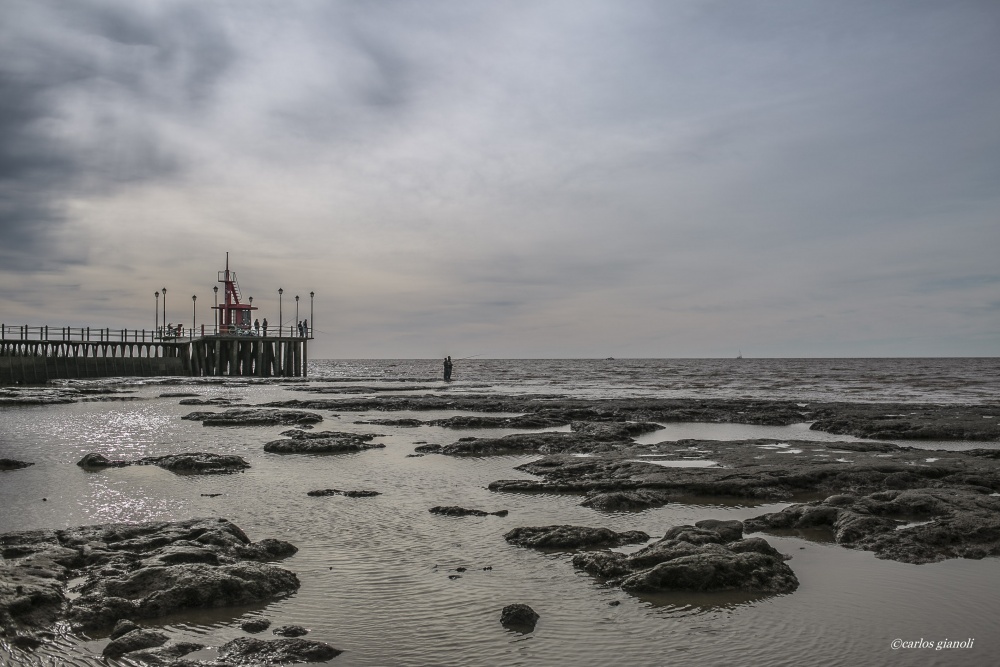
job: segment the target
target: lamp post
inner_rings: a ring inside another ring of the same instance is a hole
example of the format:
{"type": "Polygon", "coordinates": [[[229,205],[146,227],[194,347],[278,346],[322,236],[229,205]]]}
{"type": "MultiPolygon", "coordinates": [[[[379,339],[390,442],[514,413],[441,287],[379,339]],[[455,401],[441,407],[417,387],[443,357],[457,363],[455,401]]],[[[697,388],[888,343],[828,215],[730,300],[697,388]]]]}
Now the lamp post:
{"type": "MultiPolygon", "coordinates": [[[[296,308],[296,315],[295,320],[297,324],[300,323],[299,316],[299,312],[298,308],[299,304],[299,298],[301,298],[297,295],[295,296],[296,308]]],[[[301,329],[299,333],[301,337],[301,329]]]]}
{"type": "Polygon", "coordinates": [[[282,300],[283,288],[278,288],[279,298],[279,338],[282,334],[282,300]]]}
{"type": "Polygon", "coordinates": [[[197,296],[192,294],[192,304],[193,312],[192,323],[191,338],[193,339],[195,335],[196,325],[196,302],[197,296]]]}
{"type": "Polygon", "coordinates": [[[159,301],[160,291],[155,291],[154,294],[156,298],[155,311],[155,320],[156,322],[154,330],[154,337],[159,327],[159,301]]]}
{"type": "Polygon", "coordinates": [[[163,296],[163,320],[165,328],[167,324],[166,312],[166,308],[165,306],[167,289],[168,288],[164,287],[161,289],[163,296]]]}
{"type": "Polygon", "coordinates": [[[253,318],[252,313],[252,308],[253,298],[251,295],[248,299],[250,307],[251,307],[249,311],[247,311],[248,316],[247,321],[247,325],[249,329],[253,330],[253,325],[250,320],[253,318]]]}
{"type": "MultiPolygon", "coordinates": [[[[315,293],[312,290],[310,293],[310,320],[309,318],[310,326],[314,328],[314,323],[313,302],[315,293]]],[[[308,330],[306,333],[308,337],[309,335],[308,330]]]]}
{"type": "Polygon", "coordinates": [[[218,304],[218,287],[216,284],[213,288],[215,304],[214,307],[215,314],[214,318],[215,322],[215,334],[218,334],[219,315],[218,304]]]}

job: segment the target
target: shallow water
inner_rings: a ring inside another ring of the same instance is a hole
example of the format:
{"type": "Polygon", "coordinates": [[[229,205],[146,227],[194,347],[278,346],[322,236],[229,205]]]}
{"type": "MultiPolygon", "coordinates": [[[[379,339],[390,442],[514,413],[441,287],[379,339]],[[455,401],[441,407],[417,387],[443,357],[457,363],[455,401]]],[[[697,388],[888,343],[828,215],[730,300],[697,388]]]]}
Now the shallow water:
{"type": "MultiPolygon", "coordinates": [[[[345,650],[331,665],[459,665],[948,664],[996,664],[995,620],[1000,612],[1000,563],[994,559],[915,566],[880,560],[827,543],[823,534],[766,538],[788,556],[802,587],[790,595],[766,597],[678,594],[639,599],[606,587],[572,567],[571,555],[511,547],[501,536],[515,526],[569,523],[661,534],[671,526],[711,518],[745,518],[780,509],[785,504],[698,498],[640,512],[604,513],[579,506],[579,496],[494,493],[484,487],[494,479],[532,478],[512,468],[536,457],[455,458],[433,455],[410,457],[417,442],[448,444],[468,435],[496,436],[514,431],[385,427],[352,422],[408,415],[426,419],[469,413],[330,413],[316,429],[378,433],[386,448],[345,455],[314,456],[266,454],[261,447],[287,427],[206,427],[179,417],[204,407],[178,405],[178,399],[157,396],[179,388],[137,384],[128,400],[0,409],[0,456],[36,462],[28,469],[0,473],[0,532],[111,522],[215,516],[230,518],[255,540],[272,537],[289,540],[301,550],[281,564],[297,573],[303,585],[296,595],[258,608],[204,611],[161,620],[175,640],[196,640],[211,647],[191,657],[213,658],[212,648],[241,635],[239,620],[264,615],[277,625],[300,624],[310,629],[309,637],[345,650]],[[253,466],[244,473],[222,476],[181,476],[150,466],[86,472],[73,464],[89,451],[126,459],[186,450],[243,455],[253,466]],[[534,634],[506,632],[499,623],[500,608],[515,601],[529,604],[542,616],[534,634]],[[892,639],[934,640],[976,638],[974,649],[891,650],[892,639]],[[508,517],[444,517],[427,512],[434,505],[458,505],[490,511],[509,509],[508,517]],[[380,490],[371,498],[307,497],[307,490],[328,488],[380,490]]],[[[494,374],[444,385],[435,379],[436,362],[351,362],[352,366],[317,363],[312,370],[337,381],[427,383],[419,392],[506,392],[662,395],[655,379],[669,359],[644,374],[627,364],[632,380],[618,374],[601,385],[596,361],[572,372],[572,362],[559,362],[561,379],[576,373],[580,388],[542,377],[546,364],[524,361],[539,373],[530,381],[496,379],[517,362],[480,362],[494,374]]],[[[32,655],[0,648],[0,663],[100,665],[104,639],[66,636],[32,655]]],[[[303,397],[292,382],[184,385],[205,397],[242,398],[248,404],[303,397]]],[[[970,370],[959,362],[949,374],[937,368],[926,380],[906,379],[923,401],[966,402],[977,389],[945,388],[970,370]]],[[[681,424],[647,436],[668,440],[683,430],[683,437],[721,439],[718,425],[681,424]]],[[[739,370],[736,378],[716,377],[703,396],[750,391],[739,370]]],[[[887,381],[875,394],[887,396],[898,390],[896,375],[887,381]]],[[[768,390],[790,399],[797,382],[778,392],[774,378],[768,390]]],[[[471,372],[471,362],[456,363],[456,378],[471,372]]],[[[813,439],[835,439],[797,426],[813,439]]],[[[844,377],[840,385],[848,388],[858,381],[844,377]]],[[[792,440],[804,437],[752,435],[792,440]]]]}

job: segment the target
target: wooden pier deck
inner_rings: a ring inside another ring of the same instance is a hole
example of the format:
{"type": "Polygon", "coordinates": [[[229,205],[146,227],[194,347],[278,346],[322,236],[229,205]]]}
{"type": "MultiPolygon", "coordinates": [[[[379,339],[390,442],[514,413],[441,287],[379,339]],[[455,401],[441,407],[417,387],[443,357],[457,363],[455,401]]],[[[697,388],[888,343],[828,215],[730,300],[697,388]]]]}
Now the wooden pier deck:
{"type": "Polygon", "coordinates": [[[309,336],[206,335],[163,337],[149,330],[119,330],[82,328],[14,327],[3,325],[0,329],[0,385],[39,384],[55,379],[99,378],[129,376],[174,376],[305,377],[307,370],[309,336]]]}

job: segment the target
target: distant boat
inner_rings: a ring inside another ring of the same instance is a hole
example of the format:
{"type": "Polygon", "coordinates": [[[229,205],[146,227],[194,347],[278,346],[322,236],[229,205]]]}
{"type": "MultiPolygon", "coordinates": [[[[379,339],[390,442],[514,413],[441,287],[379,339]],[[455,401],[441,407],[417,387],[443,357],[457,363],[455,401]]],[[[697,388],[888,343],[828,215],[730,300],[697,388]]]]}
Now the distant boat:
{"type": "Polygon", "coordinates": [[[614,357],[608,357],[604,360],[615,360],[614,357]]]}
{"type": "Polygon", "coordinates": [[[740,349],[736,358],[737,359],[742,359],[743,357],[740,349]]]}

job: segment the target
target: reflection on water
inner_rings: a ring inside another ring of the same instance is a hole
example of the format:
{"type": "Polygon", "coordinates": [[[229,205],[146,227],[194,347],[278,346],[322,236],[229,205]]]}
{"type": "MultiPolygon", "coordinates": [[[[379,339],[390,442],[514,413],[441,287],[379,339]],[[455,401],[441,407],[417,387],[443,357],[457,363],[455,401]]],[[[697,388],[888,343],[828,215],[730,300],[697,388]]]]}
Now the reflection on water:
{"type": "MultiPolygon", "coordinates": [[[[894,637],[992,636],[994,620],[1000,613],[1000,579],[997,560],[956,561],[920,566],[899,564],[829,544],[829,536],[802,532],[766,536],[789,560],[802,586],[792,595],[761,598],[735,593],[632,597],[573,568],[571,552],[544,553],[509,545],[502,536],[515,526],[572,524],[645,531],[657,540],[669,527],[709,518],[742,519],[780,510],[789,504],[691,495],[642,512],[600,512],[580,506],[580,494],[493,493],[485,488],[492,480],[534,478],[513,468],[538,456],[458,458],[435,455],[410,457],[417,442],[449,444],[464,436],[496,437],[512,431],[390,427],[352,422],[397,415],[390,413],[322,413],[326,419],[317,429],[377,434],[385,449],[325,457],[268,454],[261,448],[288,427],[212,429],[179,418],[195,408],[157,397],[164,387],[136,385],[135,401],[1,409],[0,456],[36,462],[28,469],[0,473],[0,532],[109,522],[220,516],[231,519],[255,540],[271,537],[292,541],[300,551],[282,563],[303,582],[299,593],[263,606],[187,613],[150,623],[165,626],[175,641],[204,642],[210,649],[191,657],[212,659],[215,647],[242,635],[239,621],[263,615],[277,625],[300,624],[310,629],[309,636],[347,651],[330,663],[344,666],[397,665],[727,664],[737,656],[743,664],[913,664],[915,657],[888,649],[894,637]],[[181,476],[150,466],[86,472],[74,464],[90,451],[127,459],[189,450],[242,455],[252,464],[247,472],[220,476],[181,476]],[[501,607],[517,601],[531,605],[542,617],[531,635],[511,635],[498,623],[501,607]],[[508,517],[443,517],[427,511],[435,505],[456,505],[489,511],[509,510],[508,517]],[[321,488],[374,489],[383,494],[372,498],[308,497],[306,492],[321,488]]],[[[30,656],[9,647],[0,648],[0,663],[98,666],[105,639],[63,637],[30,656]]],[[[262,383],[193,385],[202,397],[245,398],[248,405],[303,396],[280,385],[262,383]]],[[[741,425],[668,425],[669,434],[701,439],[725,439],[718,428],[748,428],[741,425]]],[[[987,641],[960,656],[967,664],[984,664],[993,654],[987,641]]],[[[785,440],[806,439],[785,428],[781,435],[751,435],[785,440]]],[[[370,371],[388,372],[372,361],[370,371]]],[[[457,373],[473,371],[464,361],[457,373]]],[[[532,382],[543,387],[541,371],[532,382]]],[[[437,418],[418,411],[419,419],[437,418]]]]}
{"type": "Polygon", "coordinates": [[[658,613],[675,617],[724,612],[772,597],[767,595],[753,594],[742,591],[722,591],[710,593],[687,591],[683,592],[669,592],[652,594],[648,593],[636,594],[637,599],[648,604],[652,607],[659,608],[658,613]]]}
{"type": "Polygon", "coordinates": [[[629,459],[628,462],[644,463],[667,467],[695,467],[699,468],[718,467],[718,462],[704,459],[654,459],[646,458],[644,459],[629,459]]]}

